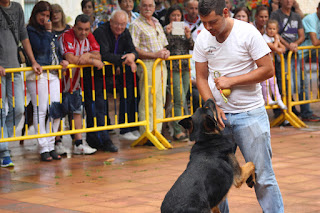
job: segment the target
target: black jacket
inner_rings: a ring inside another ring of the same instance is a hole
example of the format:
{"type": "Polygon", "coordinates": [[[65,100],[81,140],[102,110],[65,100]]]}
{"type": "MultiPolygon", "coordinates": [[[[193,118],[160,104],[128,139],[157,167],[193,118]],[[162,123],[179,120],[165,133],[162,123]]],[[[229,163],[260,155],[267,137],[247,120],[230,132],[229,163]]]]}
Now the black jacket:
{"type": "Polygon", "coordinates": [[[112,63],[117,67],[118,66],[122,67],[121,65],[124,60],[120,58],[127,53],[134,53],[135,55],[135,59],[139,58],[138,57],[138,54],[132,41],[132,38],[128,29],[126,28],[124,32],[122,33],[118,39],[118,47],[116,52],[115,54],[116,42],[117,42],[114,35],[113,34],[110,27],[110,22],[108,22],[103,24],[96,29],[93,34],[97,42],[99,43],[101,56],[103,61],[106,61],[112,63]]]}

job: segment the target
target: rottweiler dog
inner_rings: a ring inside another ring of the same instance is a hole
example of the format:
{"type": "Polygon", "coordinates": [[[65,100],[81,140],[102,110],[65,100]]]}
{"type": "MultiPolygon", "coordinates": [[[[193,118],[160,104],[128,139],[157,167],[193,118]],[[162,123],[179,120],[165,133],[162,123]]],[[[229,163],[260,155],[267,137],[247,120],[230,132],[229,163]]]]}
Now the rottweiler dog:
{"type": "Polygon", "coordinates": [[[191,117],[182,120],[178,123],[190,132],[190,140],[195,141],[190,154],[190,159],[186,169],[180,176],[166,195],[161,206],[161,213],[208,213],[212,212],[217,213],[219,212],[218,204],[223,201],[233,183],[238,189],[245,181],[251,188],[255,182],[255,167],[252,162],[248,162],[244,166],[240,167],[234,153],[235,144],[230,142],[220,133],[222,128],[217,119],[218,115],[213,100],[207,100],[202,108],[198,108],[191,117]]]}

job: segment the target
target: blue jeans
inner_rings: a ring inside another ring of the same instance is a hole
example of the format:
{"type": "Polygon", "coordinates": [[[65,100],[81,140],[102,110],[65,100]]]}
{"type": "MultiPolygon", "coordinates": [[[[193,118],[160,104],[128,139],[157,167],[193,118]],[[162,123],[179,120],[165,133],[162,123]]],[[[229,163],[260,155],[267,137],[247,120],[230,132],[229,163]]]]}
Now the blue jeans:
{"type": "MultiPolygon", "coordinates": [[[[270,126],[267,113],[264,106],[247,112],[233,114],[229,113],[225,114],[228,120],[224,121],[226,127],[223,131],[223,135],[227,137],[227,139],[233,141],[240,149],[246,162],[254,162],[256,169],[256,177],[255,192],[260,205],[264,213],[279,213],[284,212],[284,208],[281,193],[275,177],[271,162],[272,154],[270,138],[270,126]]],[[[228,201],[226,200],[219,205],[220,211],[223,213],[229,212],[228,201]]]]}
{"type": "MultiPolygon", "coordinates": [[[[299,100],[304,100],[303,93],[305,93],[305,100],[309,100],[309,87],[310,77],[308,74],[310,73],[306,70],[304,70],[304,81],[301,80],[301,89],[299,93],[299,100]]],[[[304,105],[300,105],[301,113],[301,117],[303,118],[307,118],[313,115],[313,112],[310,107],[310,104],[302,104],[304,105]]],[[[304,57],[305,64],[308,64],[309,62],[309,57],[305,56],[307,57],[304,57]]],[[[302,71],[301,73],[301,79],[302,77],[302,71]]]]}
{"type": "MultiPolygon", "coordinates": [[[[7,73],[6,75],[1,78],[2,105],[1,114],[1,119],[0,124],[3,129],[3,138],[7,138],[13,136],[13,127],[18,125],[23,115],[24,111],[24,89],[22,81],[21,72],[14,73],[14,89],[15,107],[13,111],[12,80],[11,73],[7,73]],[[8,108],[8,113],[6,116],[6,102],[8,102],[9,110],[8,108]]],[[[8,148],[8,142],[0,143],[0,158],[11,156],[8,148]]],[[[2,138],[1,132],[0,134],[0,138],[2,138]]]]}

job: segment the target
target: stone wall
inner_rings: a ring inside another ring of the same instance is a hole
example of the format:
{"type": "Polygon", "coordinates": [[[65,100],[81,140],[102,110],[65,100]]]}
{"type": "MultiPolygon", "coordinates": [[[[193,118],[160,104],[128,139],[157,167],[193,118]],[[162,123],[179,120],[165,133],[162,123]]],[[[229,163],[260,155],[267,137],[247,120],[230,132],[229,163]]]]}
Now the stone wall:
{"type": "Polygon", "coordinates": [[[320,0],[297,0],[298,4],[299,2],[300,7],[303,12],[303,13],[307,14],[316,12],[316,9],[320,1],[320,0]]]}

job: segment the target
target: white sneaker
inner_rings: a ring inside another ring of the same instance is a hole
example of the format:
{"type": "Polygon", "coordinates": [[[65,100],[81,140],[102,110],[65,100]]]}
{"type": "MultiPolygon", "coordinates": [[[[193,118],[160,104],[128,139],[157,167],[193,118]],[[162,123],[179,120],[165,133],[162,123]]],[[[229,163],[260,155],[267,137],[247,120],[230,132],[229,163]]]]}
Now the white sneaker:
{"type": "Polygon", "coordinates": [[[287,106],[285,105],[284,104],[280,99],[278,102],[278,106],[279,105],[281,109],[286,110],[287,110],[287,106]]]}
{"type": "Polygon", "coordinates": [[[61,143],[63,142],[57,142],[57,144],[55,146],[55,151],[56,151],[58,155],[62,155],[66,153],[68,152],[66,151],[68,151],[66,147],[63,147],[65,146],[61,143]]]}
{"type": "Polygon", "coordinates": [[[141,135],[139,131],[137,130],[130,132],[135,136],[139,138],[141,135]]]}
{"type": "Polygon", "coordinates": [[[120,134],[119,136],[119,140],[129,140],[133,141],[138,139],[140,137],[138,137],[133,134],[131,133],[133,132],[128,132],[124,134],[120,134]]]}
{"type": "Polygon", "coordinates": [[[73,153],[78,155],[85,154],[89,154],[87,155],[95,153],[98,150],[94,148],[92,148],[89,146],[85,144],[81,144],[78,146],[74,145],[74,148],[73,153]]]}

